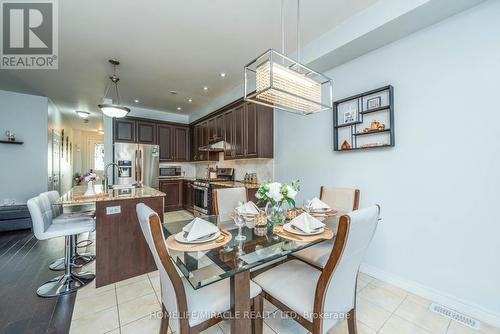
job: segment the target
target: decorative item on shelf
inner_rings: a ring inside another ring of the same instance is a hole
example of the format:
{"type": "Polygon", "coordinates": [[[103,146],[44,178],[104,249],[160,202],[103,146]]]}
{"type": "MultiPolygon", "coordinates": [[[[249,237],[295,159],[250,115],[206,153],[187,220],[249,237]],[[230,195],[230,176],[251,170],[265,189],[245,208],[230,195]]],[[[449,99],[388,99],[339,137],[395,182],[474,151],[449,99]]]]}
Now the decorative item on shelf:
{"type": "Polygon", "coordinates": [[[368,143],[361,145],[362,148],[379,147],[383,146],[387,146],[387,144],[381,143],[368,143]]]}
{"type": "Polygon", "coordinates": [[[341,146],[342,151],[343,150],[347,150],[351,148],[351,147],[347,140],[344,140],[344,141],[341,146]]]}
{"type": "Polygon", "coordinates": [[[299,180],[293,182],[289,185],[283,184],[276,182],[265,182],[261,184],[256,194],[259,204],[266,203],[265,211],[266,211],[269,222],[273,225],[281,224],[285,220],[283,205],[284,203],[288,203],[291,207],[295,207],[295,197],[300,189],[299,180]]]}
{"type": "Polygon", "coordinates": [[[7,136],[7,141],[11,142],[15,142],[16,138],[15,140],[15,134],[12,130],[8,130],[5,132],[6,138],[7,136]]]}
{"type": "Polygon", "coordinates": [[[380,131],[385,129],[385,124],[382,123],[376,120],[373,120],[369,128],[364,128],[363,131],[364,133],[374,131],[380,131]]]}
{"type": "Polygon", "coordinates": [[[367,100],[367,107],[366,105],[367,110],[370,110],[375,109],[381,107],[381,97],[379,96],[375,97],[374,97],[367,100]]]}
{"type": "Polygon", "coordinates": [[[356,122],[357,118],[357,111],[355,110],[351,110],[344,112],[344,120],[343,124],[347,124],[351,123],[356,122]]]}

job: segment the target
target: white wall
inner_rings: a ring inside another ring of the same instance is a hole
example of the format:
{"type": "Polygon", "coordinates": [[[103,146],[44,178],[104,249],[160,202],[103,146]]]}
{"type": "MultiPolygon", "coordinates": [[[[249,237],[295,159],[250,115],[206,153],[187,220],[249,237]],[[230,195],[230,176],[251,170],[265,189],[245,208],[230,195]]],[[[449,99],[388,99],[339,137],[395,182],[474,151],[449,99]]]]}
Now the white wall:
{"type": "Polygon", "coordinates": [[[383,219],[368,254],[364,268],[373,274],[494,324],[500,325],[500,267],[498,259],[500,252],[500,226],[496,208],[498,202],[500,151],[500,104],[497,99],[500,88],[500,19],[500,1],[490,1],[336,68],[327,73],[334,81],[335,100],[389,84],[395,87],[396,148],[350,152],[333,152],[332,112],[304,117],[277,111],[275,126],[275,164],[276,179],[287,182],[298,177],[302,182],[302,197],[317,196],[321,185],[358,187],[361,191],[361,207],[380,202],[383,219]]]}
{"type": "Polygon", "coordinates": [[[0,144],[0,205],[4,205],[4,198],[15,199],[16,203],[25,203],[29,198],[47,190],[48,177],[47,172],[47,145],[48,99],[44,97],[16,93],[0,90],[0,137],[5,140],[4,132],[11,129],[16,135],[16,139],[25,143],[21,145],[0,144]]]}

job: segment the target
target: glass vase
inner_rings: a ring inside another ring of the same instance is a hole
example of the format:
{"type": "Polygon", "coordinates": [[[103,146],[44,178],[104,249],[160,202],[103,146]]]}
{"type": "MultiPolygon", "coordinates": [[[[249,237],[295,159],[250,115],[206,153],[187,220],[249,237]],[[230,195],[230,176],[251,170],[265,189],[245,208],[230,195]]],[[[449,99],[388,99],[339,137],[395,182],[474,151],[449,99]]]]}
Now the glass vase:
{"type": "Polygon", "coordinates": [[[285,219],[285,213],[282,204],[280,203],[271,204],[269,201],[266,207],[266,212],[268,217],[268,221],[270,222],[272,226],[276,226],[283,223],[285,219]]]}

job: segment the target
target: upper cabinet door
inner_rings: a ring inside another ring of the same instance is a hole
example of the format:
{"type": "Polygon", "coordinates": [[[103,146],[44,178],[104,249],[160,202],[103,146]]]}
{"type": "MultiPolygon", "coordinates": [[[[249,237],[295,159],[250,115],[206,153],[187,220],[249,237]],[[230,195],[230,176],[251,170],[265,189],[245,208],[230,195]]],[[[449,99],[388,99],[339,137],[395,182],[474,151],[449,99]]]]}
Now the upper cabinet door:
{"type": "Polygon", "coordinates": [[[215,140],[218,141],[224,140],[224,116],[225,115],[221,114],[215,117],[215,140]]]}
{"type": "Polygon", "coordinates": [[[252,103],[245,104],[245,153],[246,157],[252,158],[253,157],[257,157],[258,153],[257,138],[257,105],[252,103]]]}
{"type": "Polygon", "coordinates": [[[234,149],[233,147],[234,152],[233,156],[236,158],[243,158],[245,155],[245,146],[244,148],[245,140],[245,106],[241,105],[233,110],[234,118],[234,140],[233,138],[234,149]]]}
{"type": "Polygon", "coordinates": [[[136,122],[137,126],[137,142],[143,144],[157,144],[157,136],[156,138],[157,125],[152,122],[138,121],[136,122]]]}
{"type": "Polygon", "coordinates": [[[136,121],[132,120],[122,119],[114,119],[114,142],[124,142],[135,143],[136,141],[135,130],[136,132],[136,121]]]}
{"type": "Polygon", "coordinates": [[[232,109],[231,111],[225,112],[223,115],[223,129],[224,131],[223,138],[225,142],[225,149],[224,156],[226,160],[232,158],[234,154],[234,139],[233,141],[234,135],[233,136],[234,130],[234,117],[232,109]]]}
{"type": "Polygon", "coordinates": [[[158,135],[159,155],[160,161],[174,161],[173,144],[173,127],[168,125],[158,125],[157,129],[158,131],[158,135]]]}
{"type": "Polygon", "coordinates": [[[188,128],[182,127],[174,127],[174,161],[189,161],[189,132],[188,128]]]}

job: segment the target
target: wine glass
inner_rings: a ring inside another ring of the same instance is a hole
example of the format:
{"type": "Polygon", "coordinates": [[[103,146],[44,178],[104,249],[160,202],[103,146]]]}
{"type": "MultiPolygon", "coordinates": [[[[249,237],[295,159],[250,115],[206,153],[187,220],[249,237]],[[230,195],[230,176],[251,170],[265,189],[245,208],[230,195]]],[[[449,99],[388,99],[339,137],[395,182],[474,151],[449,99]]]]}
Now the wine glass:
{"type": "Polygon", "coordinates": [[[235,238],[235,240],[239,241],[243,241],[246,240],[246,236],[242,235],[242,228],[245,224],[245,222],[243,218],[240,214],[238,210],[235,210],[234,215],[234,220],[235,224],[238,228],[238,234],[235,238]]]}
{"type": "Polygon", "coordinates": [[[312,207],[312,201],[310,200],[304,200],[303,207],[305,211],[305,212],[309,213],[311,211],[312,207]]]}

